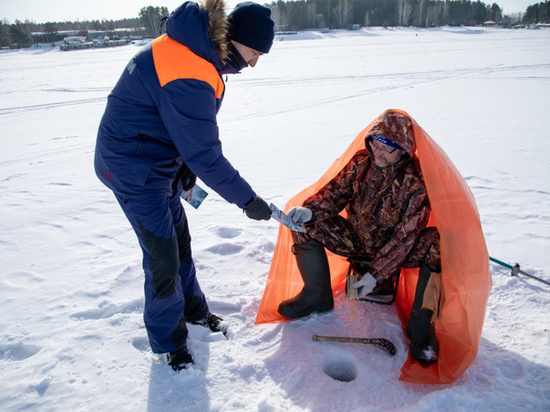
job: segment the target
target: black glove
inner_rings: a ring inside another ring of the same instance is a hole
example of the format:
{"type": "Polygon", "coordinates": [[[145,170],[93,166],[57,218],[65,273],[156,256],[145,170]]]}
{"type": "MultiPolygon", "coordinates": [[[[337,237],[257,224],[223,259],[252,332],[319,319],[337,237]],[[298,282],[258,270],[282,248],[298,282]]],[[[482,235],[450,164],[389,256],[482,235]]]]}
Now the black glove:
{"type": "Polygon", "coordinates": [[[271,217],[271,211],[269,206],[261,197],[257,196],[255,200],[247,207],[244,210],[248,218],[255,220],[269,220],[271,217]]]}
{"type": "Polygon", "coordinates": [[[173,185],[173,189],[176,190],[179,181],[181,181],[183,191],[187,191],[191,189],[195,186],[197,177],[185,163],[183,163],[178,172],[174,181],[173,185]]]}
{"type": "Polygon", "coordinates": [[[197,178],[195,174],[189,169],[189,173],[181,177],[182,187],[183,191],[187,191],[191,189],[195,186],[197,178]]]}

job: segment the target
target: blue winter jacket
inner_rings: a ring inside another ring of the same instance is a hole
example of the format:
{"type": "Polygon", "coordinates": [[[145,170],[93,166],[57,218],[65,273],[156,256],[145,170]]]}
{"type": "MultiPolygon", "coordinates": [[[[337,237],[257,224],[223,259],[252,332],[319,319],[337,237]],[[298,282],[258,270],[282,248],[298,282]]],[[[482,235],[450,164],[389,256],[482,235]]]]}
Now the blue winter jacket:
{"type": "Polygon", "coordinates": [[[208,30],[208,17],[206,11],[193,2],[187,2],[174,11],[168,19],[166,28],[167,34],[156,39],[132,58],[108,98],[107,106],[99,127],[95,156],[95,171],[103,183],[118,194],[129,197],[145,194],[172,194],[172,182],[183,161],[207,185],[228,201],[244,209],[256,196],[249,184],[244,180],[223,155],[216,118],[222,102],[224,93],[224,83],[219,73],[226,64],[220,60],[208,30]]]}

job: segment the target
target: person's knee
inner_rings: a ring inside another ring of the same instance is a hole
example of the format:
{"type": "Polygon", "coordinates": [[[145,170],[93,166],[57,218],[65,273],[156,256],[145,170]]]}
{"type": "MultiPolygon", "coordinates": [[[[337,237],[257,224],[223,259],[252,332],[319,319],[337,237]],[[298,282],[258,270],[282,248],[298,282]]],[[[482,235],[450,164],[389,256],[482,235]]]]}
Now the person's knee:
{"type": "Polygon", "coordinates": [[[180,260],[178,248],[178,242],[176,237],[166,239],[157,236],[151,233],[142,225],[140,225],[141,232],[145,246],[149,255],[149,267],[152,277],[151,284],[159,299],[163,299],[168,297],[174,293],[178,279],[178,271],[180,264],[180,260]]]}
{"type": "Polygon", "coordinates": [[[308,234],[296,231],[291,231],[291,236],[294,244],[300,245],[306,243],[311,239],[308,234]]]}
{"type": "Polygon", "coordinates": [[[191,238],[188,227],[187,220],[184,218],[181,222],[176,229],[176,233],[177,237],[180,261],[183,263],[190,264],[192,263],[192,259],[191,238]]]}
{"type": "Polygon", "coordinates": [[[430,271],[440,273],[441,271],[441,254],[440,250],[439,239],[437,239],[431,246],[426,255],[424,262],[428,267],[430,271]]]}

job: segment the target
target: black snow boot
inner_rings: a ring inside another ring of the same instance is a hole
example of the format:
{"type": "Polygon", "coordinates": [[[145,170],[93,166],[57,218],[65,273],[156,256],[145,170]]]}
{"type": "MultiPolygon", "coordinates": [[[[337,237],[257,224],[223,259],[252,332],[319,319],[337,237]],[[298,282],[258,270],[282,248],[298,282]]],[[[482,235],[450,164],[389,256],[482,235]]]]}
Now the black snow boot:
{"type": "Polygon", "coordinates": [[[193,359],[189,351],[187,346],[185,346],[173,352],[171,352],[167,355],[167,359],[168,363],[174,371],[180,371],[184,369],[188,369],[190,367],[194,365],[193,359]]]}
{"type": "Polygon", "coordinates": [[[431,272],[427,265],[422,264],[420,268],[418,281],[410,317],[406,327],[407,334],[411,340],[410,350],[412,357],[422,363],[435,363],[438,359],[438,343],[436,337],[434,324],[431,322],[433,314],[432,310],[422,308],[423,299],[426,288],[431,272]]]}
{"type": "Polygon", "coordinates": [[[303,317],[315,312],[323,312],[332,310],[334,307],[334,301],[331,286],[330,271],[327,256],[324,246],[316,240],[310,239],[307,243],[299,245],[297,244],[293,245],[292,250],[296,258],[298,268],[304,283],[304,287],[298,295],[281,303],[278,308],[278,312],[285,317],[293,319],[303,317]]]}
{"type": "Polygon", "coordinates": [[[195,325],[199,325],[208,328],[213,332],[222,332],[225,336],[228,331],[228,325],[224,322],[222,318],[210,312],[202,319],[195,321],[190,322],[195,325]]]}

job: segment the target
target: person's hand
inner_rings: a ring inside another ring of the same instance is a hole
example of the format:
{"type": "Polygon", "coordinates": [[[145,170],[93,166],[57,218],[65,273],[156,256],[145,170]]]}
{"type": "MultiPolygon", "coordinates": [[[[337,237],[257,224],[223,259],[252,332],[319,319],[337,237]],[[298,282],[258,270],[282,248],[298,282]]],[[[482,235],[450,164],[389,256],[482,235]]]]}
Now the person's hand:
{"type": "Polygon", "coordinates": [[[358,294],[360,297],[364,297],[372,292],[377,283],[376,279],[369,273],[367,272],[359,281],[354,283],[352,286],[358,290],[358,294]]]}
{"type": "Polygon", "coordinates": [[[247,207],[244,210],[248,218],[255,220],[269,220],[271,217],[271,211],[269,206],[261,197],[257,196],[255,200],[247,207]]]}
{"type": "Polygon", "coordinates": [[[304,207],[293,207],[289,212],[287,215],[291,219],[293,223],[300,226],[307,222],[311,220],[313,216],[313,212],[309,209],[304,207]]]}
{"type": "MultiPolygon", "coordinates": [[[[196,183],[197,177],[191,169],[186,165],[188,164],[183,163],[178,173],[179,178],[181,182],[183,191],[188,191],[194,187],[196,183]]],[[[175,184],[176,186],[178,182],[176,180],[175,184]]]]}
{"type": "Polygon", "coordinates": [[[189,168],[189,173],[183,175],[181,179],[183,192],[184,191],[188,191],[194,187],[196,183],[197,177],[189,168]]]}

